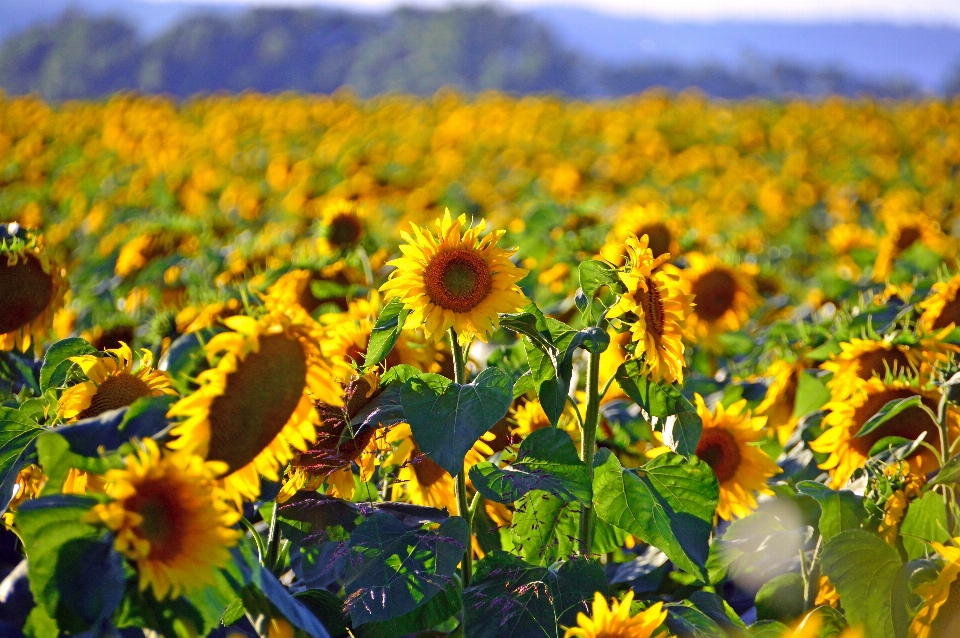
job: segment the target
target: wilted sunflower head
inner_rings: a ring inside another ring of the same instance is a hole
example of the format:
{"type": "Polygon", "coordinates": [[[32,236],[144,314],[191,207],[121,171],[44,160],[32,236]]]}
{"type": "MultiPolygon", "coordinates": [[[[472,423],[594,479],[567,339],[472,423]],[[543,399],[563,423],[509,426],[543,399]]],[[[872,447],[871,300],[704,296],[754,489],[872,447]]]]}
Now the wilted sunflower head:
{"type": "MultiPolygon", "coordinates": [[[[937,413],[938,393],[920,387],[914,382],[899,379],[886,382],[875,376],[864,383],[860,393],[850,396],[833,389],[830,401],[824,407],[828,412],[822,423],[825,431],[809,445],[815,452],[830,453],[829,458],[820,467],[830,472],[832,479],[831,485],[838,488],[844,485],[858,468],[863,467],[873,446],[886,437],[896,437],[913,441],[923,436],[925,442],[938,449],[940,444],[940,434],[937,424],[926,411],[918,407],[911,407],[897,414],[872,431],[862,436],[857,435],[869,419],[890,401],[919,397],[924,406],[937,413]]],[[[926,446],[919,446],[907,459],[914,473],[925,474],[939,467],[935,458],[926,446]]],[[[951,444],[960,431],[960,416],[954,408],[947,408],[947,418],[951,444]]]]}
{"type": "Polygon", "coordinates": [[[153,368],[153,354],[147,349],[140,350],[138,363],[127,343],[121,343],[119,348],[107,350],[106,356],[86,355],[69,358],[83,370],[87,380],[70,387],[63,394],[58,403],[58,414],[67,421],[75,421],[98,416],[106,412],[131,405],[138,399],[151,396],[175,395],[168,373],[153,368]]]}
{"type": "Polygon", "coordinates": [[[228,317],[223,323],[232,331],[215,335],[205,347],[209,358],[220,357],[214,366],[198,375],[199,388],[173,406],[168,415],[184,418],[171,432],[177,438],[170,444],[172,448],[192,451],[209,460],[224,462],[226,467],[225,482],[231,493],[243,498],[254,499],[259,493],[260,475],[279,481],[279,471],[293,458],[295,450],[305,451],[316,438],[316,426],[320,423],[313,405],[318,399],[335,406],[341,402],[341,390],[322,359],[317,339],[319,330],[314,324],[299,322],[303,315],[293,319],[281,314],[269,314],[259,319],[243,316],[228,317]]]}
{"type": "Polygon", "coordinates": [[[140,449],[125,459],[125,469],[110,470],[105,476],[111,501],[94,506],[89,515],[90,522],[98,522],[115,532],[115,549],[134,563],[138,573],[140,591],[151,588],[159,600],[176,597],[214,582],[216,570],[230,562],[229,548],[236,544],[242,534],[232,527],[241,516],[230,503],[222,489],[217,486],[215,477],[224,470],[215,463],[207,463],[195,455],[163,453],[152,439],[140,442],[140,449]]]}
{"type": "Polygon", "coordinates": [[[320,255],[327,255],[357,247],[366,235],[366,220],[368,215],[364,207],[353,201],[342,199],[337,199],[328,203],[323,209],[320,220],[321,226],[320,237],[317,242],[317,248],[320,255]]]}
{"type": "Polygon", "coordinates": [[[55,313],[62,307],[67,288],[64,271],[49,260],[44,252],[42,238],[29,233],[14,223],[0,227],[0,332],[0,350],[10,350],[16,347],[24,352],[33,344],[36,350],[41,348],[46,337],[51,332],[55,313]]]}
{"type": "Polygon", "coordinates": [[[636,347],[634,354],[638,357],[644,355],[644,372],[656,380],[682,381],[684,360],[683,327],[692,306],[692,297],[682,291],[677,270],[670,265],[662,265],[669,257],[668,253],[655,258],[649,246],[649,238],[645,234],[641,239],[631,235],[625,240],[628,262],[620,277],[627,289],[607,316],[618,317],[629,324],[636,347]]]}
{"type": "Polygon", "coordinates": [[[399,297],[411,312],[407,320],[407,326],[423,326],[426,336],[435,340],[441,340],[448,329],[454,328],[462,344],[475,337],[484,341],[499,325],[499,313],[512,312],[523,306],[527,300],[516,284],[528,272],[515,266],[510,260],[513,251],[497,248],[496,243],[505,231],[498,231],[480,237],[485,225],[483,221],[474,227],[468,227],[465,214],[454,220],[446,210],[443,218],[436,223],[437,235],[413,225],[413,235],[402,233],[405,243],[401,248],[404,256],[388,263],[397,268],[381,288],[387,298],[399,297]]]}
{"type": "Polygon", "coordinates": [[[577,616],[577,626],[567,629],[564,638],[664,638],[669,634],[664,624],[668,614],[660,601],[635,615],[631,615],[631,607],[635,593],[631,590],[620,600],[612,599],[610,606],[600,592],[595,593],[590,616],[580,612],[577,616]]]}
{"type": "Polygon", "coordinates": [[[719,403],[714,411],[708,409],[701,395],[695,394],[696,411],[703,421],[702,435],[696,450],[696,455],[711,467],[718,481],[720,489],[720,499],[716,514],[726,521],[746,516],[757,507],[756,494],[767,494],[772,493],[767,484],[768,479],[782,471],[762,449],[752,445],[764,437],[765,417],[753,417],[746,408],[747,400],[740,400],[726,407],[719,403]]]}
{"type": "Polygon", "coordinates": [[[717,336],[726,332],[739,330],[748,320],[751,312],[760,302],[755,287],[754,280],[757,270],[755,266],[744,264],[733,266],[723,263],[717,256],[691,253],[687,255],[690,266],[680,272],[681,289],[687,295],[692,297],[693,308],[687,318],[687,324],[694,336],[709,346],[717,336]]]}

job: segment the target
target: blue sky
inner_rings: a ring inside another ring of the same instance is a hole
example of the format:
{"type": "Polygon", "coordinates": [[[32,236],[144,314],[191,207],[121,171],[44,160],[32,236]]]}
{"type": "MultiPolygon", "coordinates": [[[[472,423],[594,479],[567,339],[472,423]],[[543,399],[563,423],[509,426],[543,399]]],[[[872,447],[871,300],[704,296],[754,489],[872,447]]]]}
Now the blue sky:
{"type": "MultiPolygon", "coordinates": [[[[768,20],[798,22],[829,21],[875,21],[908,24],[947,24],[960,25],[960,0],[499,0],[503,6],[520,9],[548,6],[568,6],[585,8],[610,14],[658,19],[708,21],[729,19],[736,20],[768,20]]],[[[450,4],[449,0],[201,0],[206,3],[288,6],[321,5],[372,10],[389,8],[402,4],[429,7],[440,7],[450,4]]],[[[150,0],[154,2],[184,2],[184,0],[150,0]]],[[[458,4],[475,4],[470,0],[461,0],[458,4]]]]}

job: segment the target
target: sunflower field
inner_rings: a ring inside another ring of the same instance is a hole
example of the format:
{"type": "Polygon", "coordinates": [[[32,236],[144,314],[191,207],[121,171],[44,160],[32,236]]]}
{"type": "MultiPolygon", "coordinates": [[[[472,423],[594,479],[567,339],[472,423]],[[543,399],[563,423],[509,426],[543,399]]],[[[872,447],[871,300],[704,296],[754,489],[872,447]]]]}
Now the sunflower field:
{"type": "Polygon", "coordinates": [[[650,92],[623,100],[590,102],[442,91],[431,98],[279,95],[210,96],[182,102],[134,95],[52,105],[35,98],[0,98],[0,635],[91,636],[390,638],[956,638],[960,630],[960,101],[710,101],[697,94],[650,92]]]}

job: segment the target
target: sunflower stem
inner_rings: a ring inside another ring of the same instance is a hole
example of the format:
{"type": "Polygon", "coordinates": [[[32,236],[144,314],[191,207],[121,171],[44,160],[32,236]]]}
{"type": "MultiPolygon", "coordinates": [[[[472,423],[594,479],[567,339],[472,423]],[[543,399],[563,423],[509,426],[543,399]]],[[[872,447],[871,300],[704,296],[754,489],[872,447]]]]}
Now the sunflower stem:
{"type": "MultiPolygon", "coordinates": [[[[467,500],[466,479],[463,465],[461,465],[460,470],[456,475],[455,486],[458,511],[457,514],[467,522],[470,538],[461,563],[461,573],[464,588],[469,585],[472,575],[472,518],[469,504],[467,500]]],[[[454,382],[461,385],[466,384],[466,372],[464,351],[460,344],[455,329],[450,327],[449,335],[454,367],[454,382]]]]}
{"type": "MultiPolygon", "coordinates": [[[[942,467],[950,458],[951,451],[949,443],[949,428],[947,416],[948,399],[947,394],[947,388],[945,386],[942,391],[937,413],[937,422],[940,440],[940,463],[942,467]]],[[[947,530],[953,533],[955,523],[953,517],[950,490],[944,484],[942,491],[946,515],[947,530]]]]}
{"type": "Polygon", "coordinates": [[[278,527],[279,516],[278,509],[278,504],[275,500],[273,503],[271,518],[268,535],[266,554],[263,566],[272,572],[275,568],[279,554],[280,540],[280,533],[278,527]]]}
{"type": "MultiPolygon", "coordinates": [[[[596,433],[599,417],[599,405],[601,396],[599,390],[599,371],[600,355],[588,351],[587,358],[586,415],[583,423],[581,439],[581,458],[587,468],[589,479],[592,486],[594,472],[593,465],[595,450],[596,433]]],[[[591,551],[594,522],[593,518],[594,514],[592,500],[581,503],[581,511],[579,535],[579,547],[581,555],[588,555],[591,551]]]]}

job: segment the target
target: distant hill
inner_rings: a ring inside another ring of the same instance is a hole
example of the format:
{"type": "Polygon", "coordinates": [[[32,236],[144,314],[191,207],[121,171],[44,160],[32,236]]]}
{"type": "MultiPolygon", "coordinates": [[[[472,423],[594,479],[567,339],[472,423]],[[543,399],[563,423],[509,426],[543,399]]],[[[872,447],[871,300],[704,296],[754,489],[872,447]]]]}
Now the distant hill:
{"type": "MultiPolygon", "coordinates": [[[[327,92],[349,85],[365,97],[393,90],[428,95],[447,85],[469,92],[497,89],[519,94],[556,93],[580,97],[622,96],[659,85],[675,91],[695,86],[713,96],[728,98],[867,94],[884,97],[919,96],[919,85],[908,78],[855,74],[835,66],[803,64],[773,57],[753,59],[749,65],[627,55],[611,61],[572,46],[559,27],[549,28],[547,19],[484,6],[432,10],[399,9],[389,13],[365,14],[319,9],[259,9],[239,12],[235,6],[204,12],[191,5],[154,5],[116,0],[96,0],[96,11],[88,14],[73,8],[53,19],[44,18],[7,36],[0,44],[0,88],[11,94],[38,93],[50,100],[99,97],[122,89],[187,97],[198,93],[241,90],[327,92]]],[[[19,25],[29,24],[23,0],[2,0],[0,18],[19,9],[19,25]]]]}

